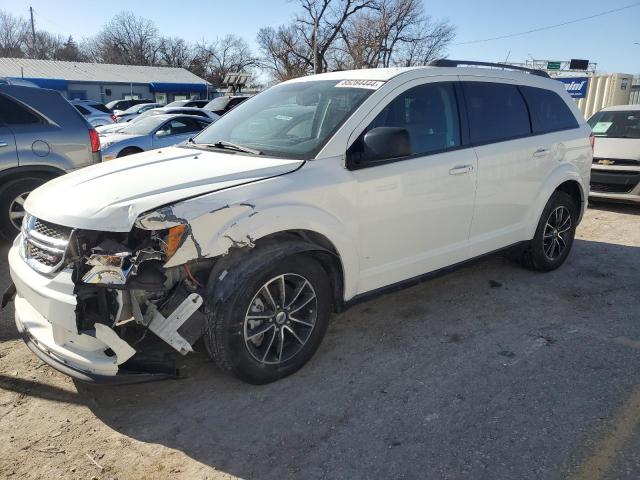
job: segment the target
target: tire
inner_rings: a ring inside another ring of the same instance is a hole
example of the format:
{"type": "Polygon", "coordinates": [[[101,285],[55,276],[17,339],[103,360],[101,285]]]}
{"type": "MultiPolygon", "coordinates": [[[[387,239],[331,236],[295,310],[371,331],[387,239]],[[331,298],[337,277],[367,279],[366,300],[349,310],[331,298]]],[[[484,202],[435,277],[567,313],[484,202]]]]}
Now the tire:
{"type": "Polygon", "coordinates": [[[130,155],[138,153],[141,153],[143,150],[137,148],[127,147],[118,153],[117,158],[119,158],[130,155]]]}
{"type": "Polygon", "coordinates": [[[561,191],[556,191],[549,200],[542,213],[533,239],[529,241],[520,259],[521,264],[528,269],[544,272],[555,270],[563,264],[570,252],[574,240],[579,214],[578,206],[570,195],[561,191]]]}
{"type": "Polygon", "coordinates": [[[7,183],[0,188],[0,236],[7,241],[12,241],[20,231],[20,224],[24,215],[24,209],[22,206],[27,195],[36,188],[51,178],[32,174],[27,176],[11,181],[7,183]],[[19,213],[23,214],[18,217],[19,213]]]}
{"type": "Polygon", "coordinates": [[[332,297],[330,283],[327,273],[315,259],[303,254],[290,255],[280,259],[268,252],[252,251],[236,267],[226,269],[224,275],[212,274],[207,302],[208,324],[204,339],[209,354],[219,367],[230,372],[243,381],[253,384],[266,384],[292,374],[302,367],[313,355],[319,346],[326,332],[332,307],[332,297]],[[283,278],[285,287],[285,303],[281,305],[280,290],[283,278]],[[264,288],[271,294],[274,304],[270,302],[264,288]]]}

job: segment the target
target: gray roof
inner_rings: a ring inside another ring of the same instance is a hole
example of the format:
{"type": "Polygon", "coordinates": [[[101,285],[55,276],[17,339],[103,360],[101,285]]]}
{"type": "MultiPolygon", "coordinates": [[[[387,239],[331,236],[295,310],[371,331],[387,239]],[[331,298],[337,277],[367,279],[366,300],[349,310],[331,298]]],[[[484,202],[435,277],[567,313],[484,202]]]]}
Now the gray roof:
{"type": "Polygon", "coordinates": [[[205,84],[205,80],[183,68],[89,63],[17,58],[0,58],[0,77],[12,77],[62,79],[69,81],[88,82],[123,83],[149,83],[156,82],[179,83],[192,83],[205,84]]]}

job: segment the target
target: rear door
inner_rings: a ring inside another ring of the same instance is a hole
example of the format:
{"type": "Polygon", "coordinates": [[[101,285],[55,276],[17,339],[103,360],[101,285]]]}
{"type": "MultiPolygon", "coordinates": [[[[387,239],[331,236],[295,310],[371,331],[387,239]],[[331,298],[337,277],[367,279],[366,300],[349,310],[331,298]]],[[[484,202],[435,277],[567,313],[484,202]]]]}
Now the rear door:
{"type": "Polygon", "coordinates": [[[470,129],[470,143],[474,146],[478,160],[476,200],[470,234],[471,255],[475,256],[492,251],[522,240],[525,232],[527,211],[536,198],[544,175],[549,171],[545,165],[550,149],[540,144],[540,139],[532,137],[531,124],[526,103],[518,87],[510,82],[501,79],[473,80],[461,77],[470,129]]]}

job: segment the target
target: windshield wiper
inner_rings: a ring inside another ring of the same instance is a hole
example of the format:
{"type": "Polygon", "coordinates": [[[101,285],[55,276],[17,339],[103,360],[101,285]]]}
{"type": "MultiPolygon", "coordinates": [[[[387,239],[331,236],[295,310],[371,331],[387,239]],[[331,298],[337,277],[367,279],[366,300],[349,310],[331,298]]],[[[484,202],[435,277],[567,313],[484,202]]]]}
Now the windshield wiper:
{"type": "Polygon", "coordinates": [[[222,149],[227,149],[257,155],[262,155],[262,152],[259,150],[229,142],[223,140],[213,143],[198,143],[194,142],[194,145],[197,145],[222,149]]]}

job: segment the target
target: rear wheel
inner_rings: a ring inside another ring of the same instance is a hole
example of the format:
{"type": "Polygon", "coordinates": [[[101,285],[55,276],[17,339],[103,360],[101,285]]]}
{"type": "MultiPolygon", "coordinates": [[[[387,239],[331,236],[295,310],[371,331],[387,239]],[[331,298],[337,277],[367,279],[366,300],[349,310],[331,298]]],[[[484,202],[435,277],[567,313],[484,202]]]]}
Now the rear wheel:
{"type": "Polygon", "coordinates": [[[521,264],[530,269],[540,271],[551,271],[562,265],[566,259],[571,249],[575,235],[579,213],[578,206],[570,195],[561,191],[556,191],[549,200],[540,218],[534,238],[529,242],[521,258],[521,264]]]}
{"type": "Polygon", "coordinates": [[[246,259],[247,264],[233,272],[230,268],[222,281],[226,284],[216,286],[230,291],[228,298],[212,306],[208,321],[208,332],[205,336],[205,343],[210,354],[220,367],[231,372],[242,380],[254,384],[268,383],[291,374],[300,368],[313,356],[326,332],[332,304],[330,284],[327,274],[316,260],[304,254],[292,255],[273,263],[259,254],[251,259],[246,259]]]}
{"type": "Polygon", "coordinates": [[[26,199],[30,192],[47,181],[50,178],[34,175],[13,180],[9,182],[0,188],[0,234],[5,240],[12,241],[19,232],[21,227],[22,221],[25,215],[24,204],[26,199]]]}

